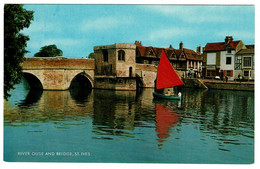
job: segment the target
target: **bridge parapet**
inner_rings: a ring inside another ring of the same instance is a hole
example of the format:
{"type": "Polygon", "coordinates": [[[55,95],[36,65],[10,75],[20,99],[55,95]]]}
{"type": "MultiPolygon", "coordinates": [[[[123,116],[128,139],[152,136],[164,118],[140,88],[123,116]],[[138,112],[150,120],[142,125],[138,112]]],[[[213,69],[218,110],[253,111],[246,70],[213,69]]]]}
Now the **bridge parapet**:
{"type": "Polygon", "coordinates": [[[95,63],[94,59],[73,58],[60,57],[25,57],[25,61],[22,64],[23,69],[95,69],[95,63]]]}

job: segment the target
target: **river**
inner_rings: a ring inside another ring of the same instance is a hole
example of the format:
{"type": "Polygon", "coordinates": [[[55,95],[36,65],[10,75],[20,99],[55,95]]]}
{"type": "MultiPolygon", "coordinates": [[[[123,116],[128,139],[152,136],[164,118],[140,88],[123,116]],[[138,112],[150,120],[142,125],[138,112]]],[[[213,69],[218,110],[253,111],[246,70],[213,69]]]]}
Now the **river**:
{"type": "Polygon", "coordinates": [[[70,162],[137,163],[168,163],[211,164],[249,164],[254,163],[254,92],[219,90],[206,90],[182,89],[182,101],[154,100],[152,96],[152,89],[145,89],[136,91],[114,91],[93,89],[89,90],[45,91],[34,91],[30,90],[25,80],[17,86],[8,101],[4,101],[4,160],[12,162],[70,162]]]}

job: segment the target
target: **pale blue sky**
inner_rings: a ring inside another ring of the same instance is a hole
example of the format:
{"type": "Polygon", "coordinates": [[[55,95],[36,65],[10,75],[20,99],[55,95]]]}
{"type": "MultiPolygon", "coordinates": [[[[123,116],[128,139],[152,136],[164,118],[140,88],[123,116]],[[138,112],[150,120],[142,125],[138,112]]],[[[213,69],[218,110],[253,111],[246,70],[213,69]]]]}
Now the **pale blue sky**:
{"type": "Polygon", "coordinates": [[[92,52],[94,46],[104,45],[108,45],[116,43],[134,43],[136,40],[141,41],[144,46],[162,47],[167,48],[171,43],[174,48],[178,48],[181,41],[183,42],[185,48],[196,50],[197,45],[205,46],[209,42],[219,42],[224,41],[226,35],[233,36],[234,40],[241,40],[246,44],[254,44],[255,11],[255,6],[234,6],[220,5],[216,6],[202,5],[25,5],[24,8],[35,11],[34,16],[34,20],[28,29],[22,32],[30,37],[27,48],[30,52],[25,56],[33,56],[42,47],[46,45],[56,44],[58,48],[62,50],[65,57],[86,57],[92,52]]]}

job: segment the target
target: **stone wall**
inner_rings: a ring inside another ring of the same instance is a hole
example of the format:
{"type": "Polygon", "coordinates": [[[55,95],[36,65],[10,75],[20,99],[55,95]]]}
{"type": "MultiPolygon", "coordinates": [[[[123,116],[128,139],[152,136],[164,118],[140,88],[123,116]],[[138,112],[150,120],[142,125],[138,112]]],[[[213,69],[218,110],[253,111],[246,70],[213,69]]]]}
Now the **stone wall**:
{"type": "Polygon", "coordinates": [[[142,87],[153,88],[154,86],[154,82],[156,78],[157,73],[157,69],[154,65],[148,64],[136,64],[136,70],[137,78],[141,78],[139,79],[141,80],[143,84],[142,83],[142,87]]]}
{"type": "Polygon", "coordinates": [[[127,77],[128,78],[120,77],[100,77],[96,76],[95,79],[95,88],[102,89],[119,90],[136,90],[136,79],[135,77],[131,78],[127,77]]]}
{"type": "Polygon", "coordinates": [[[136,65],[135,57],[136,47],[134,44],[118,43],[117,43],[113,45],[98,46],[94,47],[95,67],[96,67],[95,74],[97,75],[101,75],[123,77],[129,77],[130,75],[130,71],[129,73],[130,67],[132,72],[130,76],[135,76],[135,63],[136,65]],[[124,60],[118,60],[118,51],[119,51],[121,50],[125,51],[124,60]],[[105,60],[104,51],[107,51],[108,56],[107,60],[105,60]]]}
{"type": "Polygon", "coordinates": [[[205,82],[205,84],[209,89],[213,89],[228,90],[232,90],[249,91],[254,91],[254,84],[252,83],[232,83],[218,82],[220,83],[212,82],[205,82]]]}
{"type": "Polygon", "coordinates": [[[90,82],[93,88],[94,86],[94,60],[92,59],[71,59],[62,57],[46,58],[39,58],[33,57],[29,58],[27,57],[25,61],[22,63],[23,71],[24,73],[28,73],[36,77],[40,81],[42,85],[44,90],[66,90],[69,88],[73,78],[79,74],[83,74],[90,82]]]}
{"type": "MultiPolygon", "coordinates": [[[[244,82],[240,83],[236,82],[232,82],[232,81],[227,83],[222,81],[217,81],[201,80],[208,88],[209,89],[213,89],[228,90],[232,90],[249,91],[254,91],[254,83],[248,83],[244,82]]],[[[184,83],[184,87],[193,88],[205,88],[202,84],[198,83],[198,79],[193,79],[185,78],[187,79],[182,79],[184,83]]]]}

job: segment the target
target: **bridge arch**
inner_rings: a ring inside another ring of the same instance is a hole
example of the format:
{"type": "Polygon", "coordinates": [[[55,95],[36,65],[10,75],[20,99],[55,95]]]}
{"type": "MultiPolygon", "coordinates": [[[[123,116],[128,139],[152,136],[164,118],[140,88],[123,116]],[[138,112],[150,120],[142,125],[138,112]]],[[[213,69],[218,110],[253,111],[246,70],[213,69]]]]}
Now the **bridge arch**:
{"type": "Polygon", "coordinates": [[[91,76],[84,72],[82,72],[77,74],[71,79],[69,89],[78,88],[85,88],[92,89],[94,87],[93,78],[92,80],[91,76]]]}
{"type": "Polygon", "coordinates": [[[40,80],[37,76],[31,73],[27,72],[23,72],[23,76],[27,81],[29,84],[31,89],[41,89],[42,91],[43,87],[42,82],[40,80]]]}

